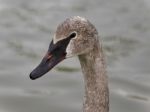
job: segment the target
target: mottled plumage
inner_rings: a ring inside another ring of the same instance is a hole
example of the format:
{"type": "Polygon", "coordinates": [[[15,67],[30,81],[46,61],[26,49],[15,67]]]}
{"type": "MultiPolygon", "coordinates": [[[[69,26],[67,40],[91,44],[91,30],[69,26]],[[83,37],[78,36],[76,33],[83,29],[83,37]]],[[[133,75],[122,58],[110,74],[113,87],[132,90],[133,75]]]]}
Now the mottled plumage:
{"type": "Polygon", "coordinates": [[[98,33],[96,29],[89,21],[84,18],[78,16],[66,19],[63,23],[58,26],[54,36],[53,40],[50,45],[49,49],[46,55],[39,66],[31,72],[30,77],[31,79],[35,79],[39,77],[40,77],[51,69],[58,63],[64,59],[70,57],[74,56],[78,56],[80,61],[81,67],[84,75],[85,91],[84,101],[83,108],[83,112],[108,112],[109,110],[109,98],[108,83],[106,73],[104,58],[101,44],[99,41],[98,33]],[[46,69],[43,67],[47,67],[46,69]]]}
{"type": "Polygon", "coordinates": [[[102,49],[99,42],[98,34],[96,29],[89,21],[84,18],[77,16],[65,20],[63,23],[58,26],[54,40],[60,40],[65,38],[71,33],[75,31],[76,33],[77,31],[77,37],[70,42],[67,49],[68,49],[67,55],[69,55],[68,57],[76,55],[78,55],[81,65],[84,76],[85,84],[85,92],[84,103],[83,112],[108,112],[109,110],[109,99],[108,86],[106,73],[105,68],[104,58],[103,56],[102,49]]]}

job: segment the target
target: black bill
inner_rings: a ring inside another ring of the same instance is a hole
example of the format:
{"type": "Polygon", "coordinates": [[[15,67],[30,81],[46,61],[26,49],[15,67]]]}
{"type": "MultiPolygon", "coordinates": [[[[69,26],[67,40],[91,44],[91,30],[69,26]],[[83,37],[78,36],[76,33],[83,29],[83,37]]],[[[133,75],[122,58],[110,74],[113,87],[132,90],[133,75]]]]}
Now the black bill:
{"type": "Polygon", "coordinates": [[[42,76],[52,69],[52,68],[60,62],[65,59],[66,54],[66,50],[67,46],[69,43],[72,37],[73,39],[74,35],[70,35],[69,37],[62,40],[61,40],[55,44],[54,44],[52,39],[52,43],[51,41],[48,51],[45,56],[42,60],[40,64],[30,73],[30,77],[33,81],[34,80],[42,76]]]}
{"type": "Polygon", "coordinates": [[[62,46],[58,43],[59,44],[53,44],[53,41],[52,41],[49,47],[48,51],[44,57],[41,62],[30,74],[30,78],[33,80],[38,78],[42,76],[48,72],[50,70],[56,65],[60,62],[65,59],[65,55],[66,55],[64,47],[66,46],[62,46]]]}

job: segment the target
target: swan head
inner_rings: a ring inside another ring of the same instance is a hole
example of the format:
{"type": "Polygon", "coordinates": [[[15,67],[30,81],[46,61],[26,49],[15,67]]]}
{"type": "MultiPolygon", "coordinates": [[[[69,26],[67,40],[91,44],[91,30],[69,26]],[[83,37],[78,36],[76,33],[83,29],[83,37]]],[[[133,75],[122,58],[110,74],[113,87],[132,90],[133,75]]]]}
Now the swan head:
{"type": "Polygon", "coordinates": [[[77,16],[74,17],[66,19],[63,23],[58,26],[53,38],[49,46],[49,48],[46,54],[39,65],[31,72],[30,77],[33,80],[38,78],[42,76],[52,69],[53,67],[63,60],[70,57],[81,55],[87,53],[91,50],[93,50],[95,41],[97,41],[97,36],[98,34],[95,28],[87,19],[77,16]]]}

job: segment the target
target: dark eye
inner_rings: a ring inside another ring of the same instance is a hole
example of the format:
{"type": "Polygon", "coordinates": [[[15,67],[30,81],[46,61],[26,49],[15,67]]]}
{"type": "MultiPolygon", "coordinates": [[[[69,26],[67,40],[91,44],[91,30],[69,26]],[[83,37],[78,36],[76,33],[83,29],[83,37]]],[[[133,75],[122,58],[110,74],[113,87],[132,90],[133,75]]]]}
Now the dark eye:
{"type": "Polygon", "coordinates": [[[69,37],[72,38],[76,37],[76,32],[73,32],[72,35],[71,33],[69,37]]]}

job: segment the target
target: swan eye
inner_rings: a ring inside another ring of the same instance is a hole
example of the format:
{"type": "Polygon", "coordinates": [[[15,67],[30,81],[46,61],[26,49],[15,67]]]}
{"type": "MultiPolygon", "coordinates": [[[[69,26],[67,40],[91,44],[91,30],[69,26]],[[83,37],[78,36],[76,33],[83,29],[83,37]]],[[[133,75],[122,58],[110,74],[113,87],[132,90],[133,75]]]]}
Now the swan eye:
{"type": "Polygon", "coordinates": [[[75,38],[77,34],[75,33],[77,32],[74,32],[70,34],[69,38],[75,38]]]}

